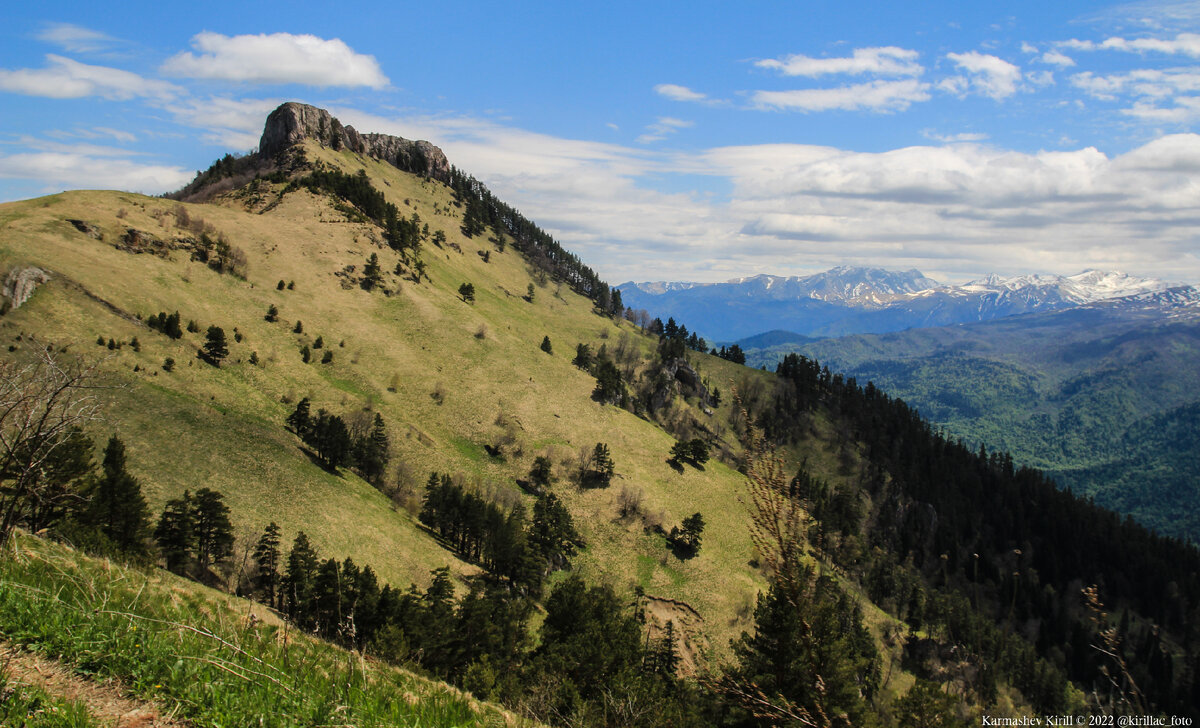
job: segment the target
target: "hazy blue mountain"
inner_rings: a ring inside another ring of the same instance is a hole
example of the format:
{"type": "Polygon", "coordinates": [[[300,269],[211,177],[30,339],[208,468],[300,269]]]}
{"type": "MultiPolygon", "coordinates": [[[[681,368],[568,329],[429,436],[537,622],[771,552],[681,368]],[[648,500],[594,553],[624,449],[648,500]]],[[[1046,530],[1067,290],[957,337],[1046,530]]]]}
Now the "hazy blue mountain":
{"type": "Polygon", "coordinates": [[[914,270],[899,272],[876,268],[840,267],[816,275],[795,277],[761,275],[718,283],[659,282],[620,284],[623,302],[631,308],[648,310],[653,316],[672,317],[713,341],[731,341],[767,331],[782,330],[810,337],[842,336],[859,333],[883,333],[913,328],[992,320],[1011,315],[1069,308],[1112,298],[1162,290],[1169,286],[1163,281],[1135,277],[1120,273],[1089,270],[1072,276],[1031,275],[1006,278],[990,276],[960,286],[944,285],[914,270]]]}

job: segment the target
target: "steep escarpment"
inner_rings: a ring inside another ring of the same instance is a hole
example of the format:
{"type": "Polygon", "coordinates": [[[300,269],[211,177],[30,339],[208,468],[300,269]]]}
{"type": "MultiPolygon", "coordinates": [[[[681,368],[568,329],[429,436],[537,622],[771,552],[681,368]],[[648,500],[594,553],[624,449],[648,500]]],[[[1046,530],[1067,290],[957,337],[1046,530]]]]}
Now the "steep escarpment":
{"type": "Polygon", "coordinates": [[[450,164],[441,149],[427,141],[414,141],[386,134],[373,133],[361,134],[351,126],[344,125],[326,110],[295,102],[288,102],[278,107],[268,116],[260,142],[258,154],[265,159],[273,159],[288,149],[307,140],[313,140],[336,151],[347,150],[387,162],[401,170],[448,183],[450,179],[450,164]]]}

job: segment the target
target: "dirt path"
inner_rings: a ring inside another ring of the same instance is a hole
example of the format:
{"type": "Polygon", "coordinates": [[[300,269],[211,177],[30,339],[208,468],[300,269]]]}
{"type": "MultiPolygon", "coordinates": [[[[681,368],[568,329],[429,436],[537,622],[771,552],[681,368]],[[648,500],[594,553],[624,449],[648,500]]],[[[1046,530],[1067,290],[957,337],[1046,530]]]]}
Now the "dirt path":
{"type": "Polygon", "coordinates": [[[189,724],[175,720],[160,706],[153,703],[125,696],[119,684],[110,681],[102,683],[89,680],[75,674],[66,666],[61,663],[15,647],[6,641],[0,639],[0,665],[14,681],[37,687],[54,696],[83,704],[94,718],[116,728],[185,728],[189,724]]]}

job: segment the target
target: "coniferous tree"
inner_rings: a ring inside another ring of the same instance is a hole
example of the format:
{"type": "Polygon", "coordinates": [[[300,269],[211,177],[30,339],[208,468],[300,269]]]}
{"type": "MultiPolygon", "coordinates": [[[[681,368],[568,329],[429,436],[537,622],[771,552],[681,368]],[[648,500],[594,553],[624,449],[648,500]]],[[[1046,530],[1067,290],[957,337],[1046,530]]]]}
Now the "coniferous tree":
{"type": "Polygon", "coordinates": [[[277,307],[273,304],[269,306],[269,307],[267,312],[265,316],[265,320],[269,322],[276,322],[278,319],[279,312],[277,307]]]}
{"type": "Polygon", "coordinates": [[[311,404],[308,397],[304,397],[298,403],[296,408],[291,415],[287,418],[286,423],[291,430],[303,439],[307,439],[308,434],[312,426],[310,408],[311,410],[311,404]]]}
{"type": "Polygon", "coordinates": [[[253,551],[253,558],[257,567],[254,585],[255,591],[261,594],[267,606],[274,608],[277,606],[277,595],[281,577],[280,572],[281,553],[280,548],[280,528],[275,522],[271,522],[266,528],[258,540],[253,551]]]}
{"type": "Polygon", "coordinates": [[[534,505],[532,519],[529,531],[529,543],[538,554],[555,568],[565,568],[569,557],[574,555],[581,541],[580,535],[574,527],[569,511],[553,493],[548,492],[538,498],[534,505]]]}
{"type": "Polygon", "coordinates": [[[206,488],[201,488],[195,493],[192,503],[192,532],[194,544],[194,552],[201,568],[207,568],[210,564],[222,561],[231,556],[233,543],[233,531],[229,517],[230,509],[225,505],[222,493],[206,488]]]}
{"type": "Polygon", "coordinates": [[[201,350],[201,356],[205,361],[214,366],[219,367],[222,360],[227,357],[229,352],[225,333],[221,327],[213,325],[208,328],[206,335],[206,341],[201,350]]]}
{"type": "Polygon", "coordinates": [[[86,520],[100,530],[120,551],[133,554],[140,553],[145,549],[144,542],[150,530],[149,509],[141,491],[140,483],[126,469],[125,447],[117,436],[113,435],[106,446],[101,475],[92,486],[86,520]]]}
{"type": "Polygon", "coordinates": [[[379,413],[375,413],[372,429],[356,449],[360,452],[357,456],[358,467],[365,480],[375,485],[380,485],[387,466],[389,457],[389,440],[383,418],[379,413]]]}
{"type": "MultiPolygon", "coordinates": [[[[22,519],[28,528],[35,532],[55,524],[72,512],[86,511],[87,501],[88,477],[94,473],[91,458],[93,443],[79,427],[72,427],[45,456],[37,469],[30,472],[28,476],[30,480],[29,496],[22,519]]],[[[28,463],[30,456],[23,452],[17,459],[28,463]]],[[[28,442],[29,447],[38,447],[41,443],[28,442]]],[[[78,519],[84,520],[81,513],[78,519]]]]}
{"type": "Polygon", "coordinates": [[[576,354],[571,363],[579,368],[590,372],[594,361],[593,356],[588,345],[582,343],[577,344],[576,354]]]}
{"type": "Polygon", "coordinates": [[[529,478],[532,484],[540,490],[544,490],[550,487],[552,478],[552,461],[547,456],[536,456],[529,472],[529,478]]]}
{"type": "Polygon", "coordinates": [[[615,467],[607,445],[598,442],[579,471],[579,482],[582,487],[608,487],[615,472],[615,467]]]}
{"type": "Polygon", "coordinates": [[[462,283],[458,289],[458,293],[464,302],[473,303],[475,299],[475,289],[472,283],[462,283]]]}
{"type": "Polygon", "coordinates": [[[161,515],[154,532],[154,537],[165,560],[167,569],[177,574],[184,574],[192,560],[194,540],[192,530],[193,525],[192,498],[190,492],[185,491],[181,498],[168,500],[161,515]]]}
{"type": "Polygon", "coordinates": [[[282,583],[281,601],[288,617],[305,629],[311,629],[314,622],[312,611],[312,599],[313,585],[318,565],[318,559],[316,551],[302,530],[297,535],[288,554],[286,570],[282,583]]]}
{"type": "Polygon", "coordinates": [[[364,275],[362,283],[363,288],[369,291],[379,286],[382,282],[382,273],[377,254],[372,252],[367,261],[364,268],[364,275]]]}
{"type": "Polygon", "coordinates": [[[548,354],[553,354],[552,344],[547,334],[541,343],[540,350],[548,354]]]}

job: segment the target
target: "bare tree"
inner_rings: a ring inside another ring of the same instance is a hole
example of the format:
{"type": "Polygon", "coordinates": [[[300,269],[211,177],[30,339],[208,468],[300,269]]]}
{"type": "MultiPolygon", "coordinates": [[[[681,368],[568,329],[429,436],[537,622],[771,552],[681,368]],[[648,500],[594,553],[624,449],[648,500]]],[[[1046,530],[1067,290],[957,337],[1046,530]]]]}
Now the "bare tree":
{"type": "Polygon", "coordinates": [[[0,361],[0,514],[0,546],[6,544],[27,503],[44,500],[45,490],[53,485],[42,478],[42,471],[56,450],[66,444],[74,431],[85,423],[99,418],[101,406],[94,383],[98,362],[87,364],[78,358],[61,356],[51,347],[37,349],[36,357],[30,362],[0,361]]]}

